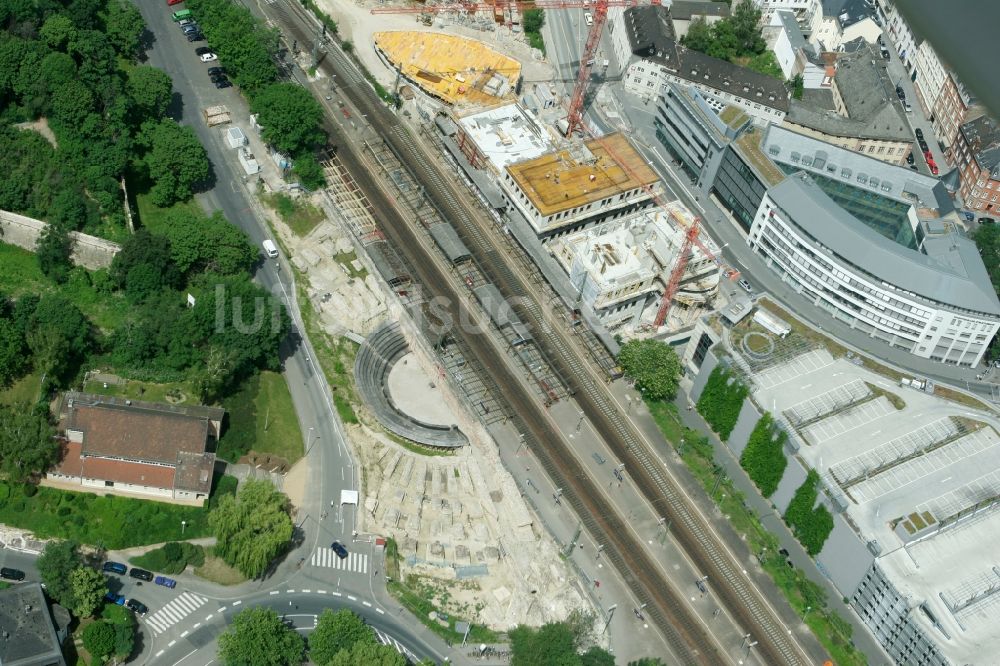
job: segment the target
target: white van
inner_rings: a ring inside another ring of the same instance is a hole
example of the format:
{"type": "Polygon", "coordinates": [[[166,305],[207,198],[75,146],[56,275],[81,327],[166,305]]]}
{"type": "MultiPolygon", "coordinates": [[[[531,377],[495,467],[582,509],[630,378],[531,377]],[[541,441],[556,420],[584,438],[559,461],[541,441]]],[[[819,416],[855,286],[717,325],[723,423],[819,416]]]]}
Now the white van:
{"type": "Polygon", "coordinates": [[[267,257],[272,258],[277,258],[279,253],[275,244],[272,240],[268,239],[264,240],[262,244],[267,257]]]}
{"type": "Polygon", "coordinates": [[[592,26],[593,24],[593,18],[590,12],[585,12],[584,16],[585,20],[587,26],[592,26]]]}

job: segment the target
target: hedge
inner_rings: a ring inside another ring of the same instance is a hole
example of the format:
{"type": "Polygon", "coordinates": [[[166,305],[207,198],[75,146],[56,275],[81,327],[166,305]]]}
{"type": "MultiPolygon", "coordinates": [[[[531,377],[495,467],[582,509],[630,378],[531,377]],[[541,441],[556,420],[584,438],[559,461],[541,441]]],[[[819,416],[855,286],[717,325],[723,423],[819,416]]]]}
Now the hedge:
{"type": "Polygon", "coordinates": [[[169,575],[175,575],[183,572],[188,565],[198,567],[204,565],[205,555],[204,550],[201,546],[185,542],[168,542],[163,546],[136,557],[130,559],[131,564],[153,571],[169,575]]]}
{"type": "Polygon", "coordinates": [[[758,422],[751,434],[747,445],[740,458],[740,464],[757,486],[764,497],[770,497],[777,489],[787,465],[787,459],[783,451],[787,438],[787,433],[776,427],[773,418],[768,412],[758,422]]]}
{"type": "Polygon", "coordinates": [[[820,552],[833,527],[833,517],[824,505],[816,506],[818,496],[819,476],[815,470],[810,470],[805,481],[796,491],[785,512],[785,520],[810,555],[814,556],[820,552]]]}
{"type": "Polygon", "coordinates": [[[749,390],[733,376],[729,370],[720,365],[714,368],[708,379],[697,404],[698,411],[706,420],[722,441],[727,441],[738,419],[744,400],[749,395],[749,390]]]}

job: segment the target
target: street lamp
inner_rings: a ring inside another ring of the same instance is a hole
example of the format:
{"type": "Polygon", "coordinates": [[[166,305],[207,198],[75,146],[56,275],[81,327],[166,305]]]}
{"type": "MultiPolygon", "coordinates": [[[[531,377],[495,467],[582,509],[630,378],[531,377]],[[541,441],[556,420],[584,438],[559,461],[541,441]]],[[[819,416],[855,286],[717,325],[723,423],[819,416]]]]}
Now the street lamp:
{"type": "Polygon", "coordinates": [[[612,618],[617,607],[617,604],[614,604],[607,608],[608,615],[603,629],[602,634],[606,632],[612,618]]]}
{"type": "Polygon", "coordinates": [[[181,522],[182,528],[182,536],[183,536],[185,528],[186,528],[186,520],[182,520],[181,522]]]}

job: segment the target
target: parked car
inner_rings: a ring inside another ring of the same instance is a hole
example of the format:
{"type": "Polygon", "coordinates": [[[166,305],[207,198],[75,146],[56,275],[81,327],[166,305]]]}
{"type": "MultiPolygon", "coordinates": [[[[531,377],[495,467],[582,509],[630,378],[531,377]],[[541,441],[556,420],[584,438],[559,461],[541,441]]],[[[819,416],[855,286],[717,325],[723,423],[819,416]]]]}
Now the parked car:
{"type": "Polygon", "coordinates": [[[126,596],[114,593],[109,591],[104,597],[107,601],[120,606],[124,605],[126,601],[126,596]]]}
{"type": "Polygon", "coordinates": [[[908,153],[906,157],[906,161],[908,165],[913,165],[915,161],[915,160],[912,153],[908,153]]]}
{"type": "Polygon", "coordinates": [[[219,66],[208,67],[207,72],[210,77],[218,75],[225,75],[226,73],[224,68],[219,66]]]}
{"type": "Polygon", "coordinates": [[[741,279],[738,284],[746,291],[749,293],[752,293],[753,289],[750,283],[745,279],[741,279]]]}
{"type": "Polygon", "coordinates": [[[186,18],[178,21],[178,26],[183,28],[189,25],[196,25],[195,19],[191,18],[186,18]]]}
{"type": "Polygon", "coordinates": [[[339,541],[335,541],[331,544],[331,548],[340,559],[346,559],[348,556],[348,551],[339,541]]]}
{"type": "Polygon", "coordinates": [[[227,88],[232,87],[232,83],[228,79],[224,78],[221,78],[213,82],[217,89],[223,89],[227,88]]]}
{"type": "Polygon", "coordinates": [[[196,32],[188,33],[186,36],[189,42],[203,41],[204,37],[200,31],[194,31],[196,32]]]}
{"type": "Polygon", "coordinates": [[[153,580],[153,573],[143,569],[133,567],[129,572],[129,576],[133,578],[143,580],[148,582],[153,580]]]}
{"type": "Polygon", "coordinates": [[[182,27],[182,31],[185,35],[190,34],[197,32],[200,32],[200,26],[195,23],[182,27]]]}
{"type": "Polygon", "coordinates": [[[185,0],[167,0],[167,4],[168,6],[172,6],[178,4],[179,4],[185,0]]]}
{"type": "Polygon", "coordinates": [[[933,161],[933,156],[931,152],[925,148],[924,152],[924,156],[925,160],[929,163],[933,161]]]}
{"type": "Polygon", "coordinates": [[[932,174],[936,176],[937,175],[939,174],[939,169],[937,165],[932,161],[928,164],[928,165],[932,174]]]}
{"type": "Polygon", "coordinates": [[[925,140],[921,139],[918,139],[918,143],[921,149],[921,151],[926,152],[929,150],[929,147],[925,140]]]}
{"type": "Polygon", "coordinates": [[[217,60],[217,56],[213,53],[204,53],[199,56],[202,62],[211,62],[217,60]]]}
{"type": "Polygon", "coordinates": [[[916,136],[918,140],[923,140],[924,136],[923,132],[921,128],[916,128],[915,131],[915,136],[916,136]]]}
{"type": "Polygon", "coordinates": [[[25,572],[12,568],[4,567],[0,569],[0,578],[10,580],[21,581],[25,579],[25,572]]]}
{"type": "Polygon", "coordinates": [[[199,47],[195,49],[195,53],[200,56],[206,54],[211,53],[211,49],[208,47],[199,47]]]}
{"type": "Polygon", "coordinates": [[[109,561],[104,563],[102,568],[104,572],[109,572],[124,575],[128,569],[126,565],[118,562],[109,561]]]}
{"type": "Polygon", "coordinates": [[[148,607],[144,604],[134,599],[130,599],[126,601],[125,606],[134,612],[140,615],[145,615],[148,611],[148,607]]]}
{"type": "Polygon", "coordinates": [[[156,576],[154,581],[156,585],[160,585],[172,589],[176,587],[176,580],[163,576],[156,576]]]}

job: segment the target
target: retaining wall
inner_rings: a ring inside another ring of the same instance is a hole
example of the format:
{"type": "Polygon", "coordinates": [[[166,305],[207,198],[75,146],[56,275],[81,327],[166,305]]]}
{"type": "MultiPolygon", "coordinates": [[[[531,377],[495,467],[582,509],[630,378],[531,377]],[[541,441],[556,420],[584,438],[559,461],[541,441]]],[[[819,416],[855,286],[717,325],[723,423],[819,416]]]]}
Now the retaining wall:
{"type": "MultiPolygon", "coordinates": [[[[109,267],[114,257],[121,249],[121,245],[99,238],[77,232],[70,232],[69,236],[72,242],[71,259],[73,264],[92,270],[96,270],[109,267]]],[[[43,221],[7,211],[0,210],[0,229],[2,229],[2,241],[34,253],[38,240],[48,225],[43,221]]]]}

